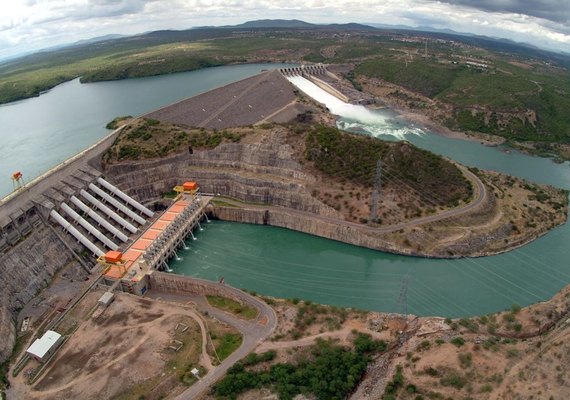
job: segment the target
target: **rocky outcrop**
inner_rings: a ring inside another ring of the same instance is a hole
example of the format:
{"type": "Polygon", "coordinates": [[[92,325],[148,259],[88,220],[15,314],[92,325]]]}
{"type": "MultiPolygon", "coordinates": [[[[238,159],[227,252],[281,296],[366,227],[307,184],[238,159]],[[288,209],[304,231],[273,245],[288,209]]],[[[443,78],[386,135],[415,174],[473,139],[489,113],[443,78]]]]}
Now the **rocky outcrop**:
{"type": "Polygon", "coordinates": [[[176,185],[188,180],[194,180],[198,182],[203,193],[213,193],[227,196],[247,202],[281,206],[323,215],[336,215],[336,211],[317,200],[306,189],[308,184],[315,181],[314,177],[306,173],[293,156],[293,149],[286,141],[285,135],[277,132],[265,136],[255,143],[224,143],[211,150],[193,150],[193,152],[181,153],[158,159],[129,162],[104,166],[108,178],[129,194],[146,203],[159,199],[176,185]]]}
{"type": "MultiPolygon", "coordinates": [[[[70,262],[74,260],[74,256],[66,247],[52,230],[42,225],[36,229],[23,241],[3,255],[0,279],[0,294],[2,294],[0,313],[0,357],[0,363],[9,356],[15,342],[15,314],[42,289],[48,285],[57,271],[70,262]]],[[[79,246],[74,243],[67,244],[79,250],[79,246]]]]}

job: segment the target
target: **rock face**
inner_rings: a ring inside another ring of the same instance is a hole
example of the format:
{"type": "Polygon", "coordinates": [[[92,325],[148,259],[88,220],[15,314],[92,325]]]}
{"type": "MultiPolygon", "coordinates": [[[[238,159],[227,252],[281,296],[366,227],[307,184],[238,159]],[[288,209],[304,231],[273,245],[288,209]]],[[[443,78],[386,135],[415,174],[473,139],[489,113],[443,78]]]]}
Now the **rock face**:
{"type": "MultiPolygon", "coordinates": [[[[0,344],[0,363],[7,359],[10,355],[16,338],[16,330],[14,321],[14,317],[7,307],[0,307],[0,337],[2,338],[2,342],[0,344]]],[[[8,302],[8,299],[6,295],[3,295],[1,300],[3,304],[8,302]]]]}
{"type": "MultiPolygon", "coordinates": [[[[31,233],[26,239],[3,255],[2,265],[0,277],[0,299],[1,303],[0,314],[0,363],[8,358],[15,342],[15,318],[17,311],[33,298],[39,291],[47,286],[57,271],[70,262],[74,260],[74,256],[64,245],[52,230],[42,225],[31,233]]],[[[68,243],[73,247],[76,243],[68,243]]]]}
{"type": "Polygon", "coordinates": [[[155,160],[147,160],[108,165],[105,168],[106,176],[123,190],[143,202],[147,202],[159,199],[166,192],[171,191],[174,186],[188,180],[194,180],[199,183],[201,192],[225,195],[248,202],[270,204],[325,215],[336,215],[336,211],[312,197],[305,187],[316,179],[302,170],[302,166],[293,159],[293,149],[286,142],[284,134],[272,133],[265,136],[255,143],[228,143],[222,144],[211,150],[194,150],[193,154],[187,153],[178,154],[155,160]]]}
{"type": "Polygon", "coordinates": [[[387,241],[379,234],[370,233],[356,227],[336,224],[336,223],[316,218],[308,218],[292,213],[287,212],[287,210],[276,210],[250,209],[216,206],[213,211],[213,217],[227,221],[257,224],[263,224],[285,228],[354,245],[393,253],[415,255],[411,252],[407,253],[405,248],[396,247],[394,244],[387,241]]]}

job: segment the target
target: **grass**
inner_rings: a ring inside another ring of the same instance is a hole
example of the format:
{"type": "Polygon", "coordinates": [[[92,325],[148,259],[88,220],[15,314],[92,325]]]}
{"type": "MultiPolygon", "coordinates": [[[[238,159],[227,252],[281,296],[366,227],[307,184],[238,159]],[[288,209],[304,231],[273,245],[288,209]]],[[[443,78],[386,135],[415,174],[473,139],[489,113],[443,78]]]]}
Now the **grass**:
{"type": "Polygon", "coordinates": [[[563,142],[570,143],[570,84],[570,57],[474,38],[465,38],[446,35],[443,41],[430,40],[430,56],[425,59],[419,55],[423,49],[423,41],[413,42],[400,41],[402,34],[383,31],[356,33],[340,40],[335,30],[260,29],[247,31],[210,29],[205,28],[185,31],[152,33],[138,37],[136,41],[126,38],[39,53],[2,63],[0,67],[0,104],[34,96],[63,82],[80,77],[83,82],[124,79],[193,70],[217,65],[253,61],[283,61],[341,63],[354,63],[358,68],[348,78],[359,88],[358,76],[378,78],[397,84],[452,106],[454,111],[445,114],[447,123],[451,128],[495,134],[514,140],[530,140],[545,143],[563,142]],[[487,64],[489,68],[472,68],[464,62],[464,58],[475,59],[487,64]],[[537,117],[526,117],[528,111],[537,117]],[[515,65],[522,62],[528,66],[515,65]]]}
{"type": "Polygon", "coordinates": [[[241,346],[243,338],[240,334],[226,333],[220,339],[216,347],[216,352],[221,362],[225,359],[241,346]]]}
{"type": "Polygon", "coordinates": [[[236,205],[232,203],[230,203],[226,201],[215,199],[214,199],[210,202],[212,203],[216,206],[222,207],[237,208],[241,208],[236,205]]]}
{"type": "Polygon", "coordinates": [[[206,296],[208,301],[210,305],[246,319],[251,320],[256,318],[258,314],[258,310],[252,307],[245,305],[243,305],[236,301],[231,299],[219,296],[206,296]]]}
{"type": "Polygon", "coordinates": [[[124,128],[113,144],[104,155],[105,162],[111,163],[119,161],[157,158],[192,149],[212,149],[223,143],[229,142],[234,143],[239,142],[249,131],[245,130],[235,131],[225,130],[219,131],[215,130],[211,131],[204,129],[192,129],[164,123],[150,119],[142,119],[134,121],[124,128]]]}

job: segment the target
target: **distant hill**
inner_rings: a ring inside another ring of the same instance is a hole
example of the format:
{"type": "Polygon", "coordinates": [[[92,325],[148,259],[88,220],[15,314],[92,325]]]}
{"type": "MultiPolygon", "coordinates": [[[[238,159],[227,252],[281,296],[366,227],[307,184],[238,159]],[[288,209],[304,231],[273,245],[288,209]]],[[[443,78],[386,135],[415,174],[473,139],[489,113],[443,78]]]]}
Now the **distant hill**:
{"type": "Polygon", "coordinates": [[[317,26],[317,25],[303,21],[294,19],[293,20],[273,19],[265,19],[261,20],[248,21],[244,23],[232,26],[225,26],[231,28],[312,28],[317,26]]]}
{"type": "Polygon", "coordinates": [[[290,20],[276,19],[264,19],[262,20],[248,21],[244,23],[236,25],[212,26],[204,26],[193,28],[196,29],[304,29],[318,29],[323,28],[327,29],[350,30],[375,30],[373,26],[355,23],[337,24],[314,24],[295,19],[290,20]]]}
{"type": "Polygon", "coordinates": [[[69,45],[72,46],[76,46],[106,41],[127,37],[127,35],[115,34],[107,34],[109,35],[100,36],[88,39],[78,41],[71,44],[69,45]]]}

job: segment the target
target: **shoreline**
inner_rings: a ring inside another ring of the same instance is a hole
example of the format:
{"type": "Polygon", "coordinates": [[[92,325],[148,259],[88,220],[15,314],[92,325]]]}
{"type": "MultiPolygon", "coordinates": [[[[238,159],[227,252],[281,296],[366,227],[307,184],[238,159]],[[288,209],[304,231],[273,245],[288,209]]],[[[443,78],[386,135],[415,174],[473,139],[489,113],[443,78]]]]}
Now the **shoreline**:
{"type": "MultiPolygon", "coordinates": [[[[461,259],[473,259],[504,254],[523,247],[568,223],[567,212],[565,220],[554,226],[538,231],[533,234],[510,243],[508,247],[486,251],[475,251],[471,254],[447,255],[418,251],[401,247],[395,242],[387,241],[383,235],[390,234],[390,226],[383,227],[388,231],[383,231],[366,225],[356,225],[343,220],[324,219],[318,215],[314,215],[289,208],[250,204],[223,196],[223,200],[232,206],[211,204],[212,207],[208,213],[209,217],[223,221],[273,226],[338,242],[391,254],[426,259],[444,259],[448,260],[461,259]]],[[[430,223],[426,222],[420,225],[430,223]]]]}

